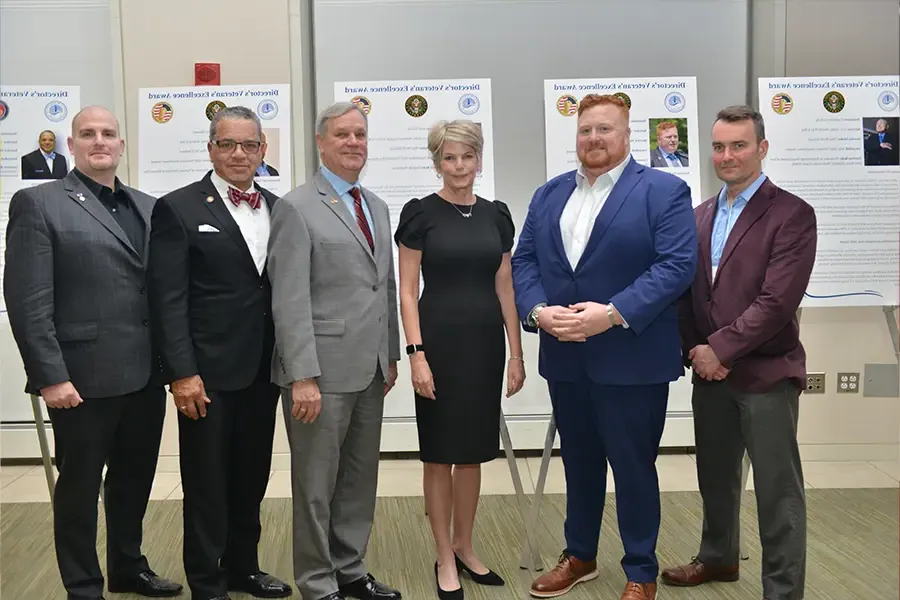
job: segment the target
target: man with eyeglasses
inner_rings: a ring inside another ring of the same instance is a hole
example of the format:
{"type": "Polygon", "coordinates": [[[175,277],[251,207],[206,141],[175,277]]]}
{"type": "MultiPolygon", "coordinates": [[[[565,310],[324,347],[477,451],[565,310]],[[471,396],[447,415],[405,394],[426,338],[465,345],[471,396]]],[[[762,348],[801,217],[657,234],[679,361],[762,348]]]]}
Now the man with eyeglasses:
{"type": "Polygon", "coordinates": [[[271,312],[271,291],[266,270],[270,215],[276,196],[253,182],[265,152],[260,121],[252,109],[238,106],[222,108],[212,119],[208,149],[213,168],[203,179],[160,198],[153,212],[149,270],[150,297],[154,342],[161,357],[162,370],[178,411],[180,456],[184,502],[184,567],[194,600],[228,600],[228,590],[243,591],[261,598],[290,597],[291,586],[260,570],[257,552],[261,529],[259,511],[269,478],[279,388],[269,381],[275,332],[271,312]]]}

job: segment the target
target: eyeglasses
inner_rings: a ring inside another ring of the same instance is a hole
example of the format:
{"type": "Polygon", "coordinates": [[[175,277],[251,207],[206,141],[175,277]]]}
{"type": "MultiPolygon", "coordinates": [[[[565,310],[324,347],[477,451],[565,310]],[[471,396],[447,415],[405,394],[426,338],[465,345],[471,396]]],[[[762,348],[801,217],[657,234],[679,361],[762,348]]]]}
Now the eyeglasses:
{"type": "Polygon", "coordinates": [[[261,141],[251,140],[240,142],[230,139],[214,140],[212,142],[221,151],[228,154],[233,153],[238,146],[240,146],[245,154],[256,154],[261,149],[261,141]]]}

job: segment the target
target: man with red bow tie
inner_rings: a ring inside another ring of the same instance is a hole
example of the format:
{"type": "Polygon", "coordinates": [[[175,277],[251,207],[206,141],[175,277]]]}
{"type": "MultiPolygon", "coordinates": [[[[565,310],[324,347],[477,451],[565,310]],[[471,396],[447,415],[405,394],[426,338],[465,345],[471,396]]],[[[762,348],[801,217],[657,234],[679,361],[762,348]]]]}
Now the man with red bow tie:
{"type": "Polygon", "coordinates": [[[243,591],[262,598],[290,597],[292,587],[259,569],[257,549],[260,535],[259,511],[269,478],[279,388],[269,381],[275,331],[271,313],[271,291],[266,270],[270,214],[277,197],[253,182],[266,150],[259,119],[251,109],[237,106],[221,109],[211,121],[208,149],[213,168],[202,180],[172,192],[157,201],[152,218],[148,275],[155,347],[178,414],[181,471],[184,496],[184,567],[194,600],[228,600],[228,590],[243,591]]]}

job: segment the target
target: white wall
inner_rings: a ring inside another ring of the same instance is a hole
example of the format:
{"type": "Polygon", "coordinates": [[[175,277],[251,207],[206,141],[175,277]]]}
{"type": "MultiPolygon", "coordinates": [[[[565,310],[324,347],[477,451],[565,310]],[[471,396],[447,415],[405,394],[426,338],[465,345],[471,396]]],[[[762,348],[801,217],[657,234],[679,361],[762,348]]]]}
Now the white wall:
{"type": "MultiPolygon", "coordinates": [[[[294,180],[302,183],[315,163],[312,143],[312,79],[305,0],[257,0],[251,4],[240,0],[157,0],[153,2],[113,0],[110,19],[117,34],[109,67],[120,90],[111,101],[124,125],[129,148],[137,149],[137,90],[142,87],[192,85],[194,62],[221,62],[223,84],[290,82],[293,86],[294,180]]],[[[838,395],[834,389],[837,371],[864,371],[864,364],[897,362],[880,308],[874,309],[806,309],[802,316],[802,338],[809,357],[808,370],[828,373],[828,391],[823,395],[802,397],[799,438],[806,459],[841,460],[895,460],[900,434],[900,405],[897,398],[869,398],[862,395],[838,395]]],[[[753,9],[752,79],[766,75],[896,74],[900,69],[899,27],[896,0],[756,0],[753,9]]],[[[36,437],[32,431],[4,431],[0,437],[0,457],[38,456],[36,437]]],[[[171,401],[161,454],[160,470],[177,471],[177,434],[171,401]]],[[[407,421],[385,425],[384,450],[404,450],[414,438],[414,423],[407,421]]],[[[516,423],[513,434],[518,446],[542,442],[546,421],[530,418],[516,423]]],[[[692,439],[690,418],[667,424],[668,439],[692,439]]],[[[280,417],[276,437],[276,464],[287,465],[286,439],[280,417]]],[[[0,359],[6,365],[16,357],[0,339],[0,359]]],[[[126,167],[131,180],[136,180],[136,155],[129,153],[126,167]]],[[[529,378],[538,381],[534,356],[529,361],[529,378]]]]}

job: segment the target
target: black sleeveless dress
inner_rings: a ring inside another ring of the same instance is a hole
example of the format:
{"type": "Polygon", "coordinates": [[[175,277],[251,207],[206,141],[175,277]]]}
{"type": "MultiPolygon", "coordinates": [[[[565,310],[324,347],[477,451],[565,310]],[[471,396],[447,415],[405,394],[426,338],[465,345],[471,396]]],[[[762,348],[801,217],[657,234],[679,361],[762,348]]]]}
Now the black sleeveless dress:
{"type": "Polygon", "coordinates": [[[433,194],[421,199],[412,199],[403,207],[395,237],[396,243],[422,251],[421,271],[424,287],[418,306],[420,327],[426,357],[434,378],[436,400],[416,395],[415,399],[420,458],[424,462],[448,464],[476,464],[491,461],[499,455],[499,426],[506,357],[506,340],[504,322],[495,284],[495,278],[504,254],[512,249],[515,229],[508,207],[503,203],[477,197],[474,206],[454,205],[433,194]],[[471,210],[471,217],[462,216],[471,210]]]}

